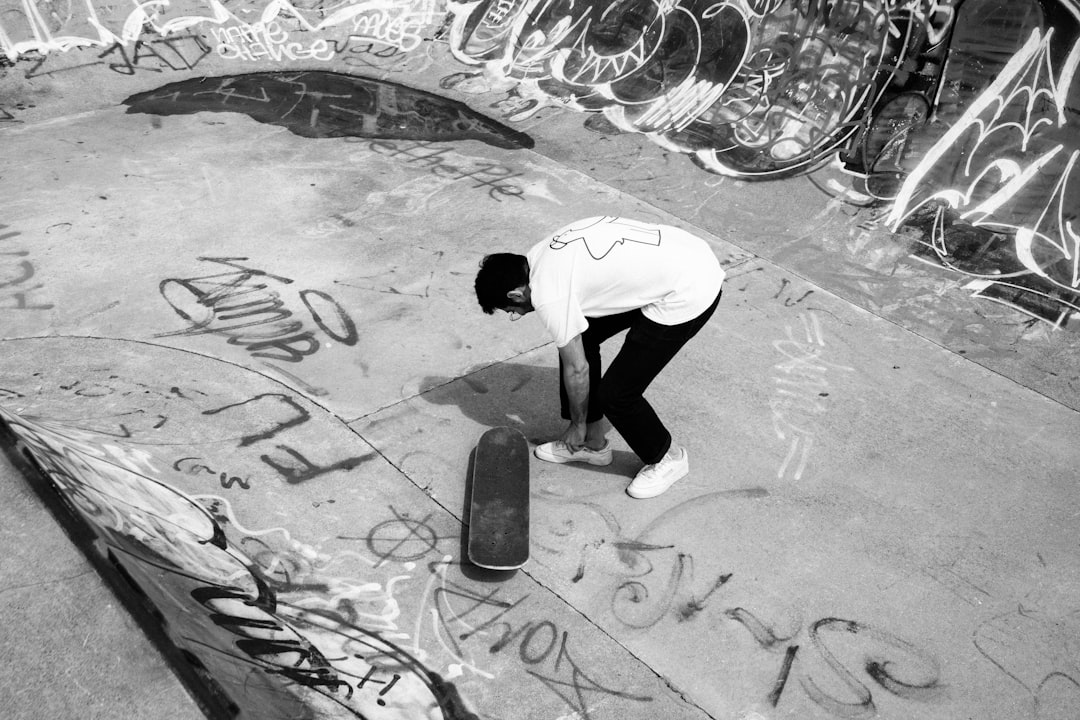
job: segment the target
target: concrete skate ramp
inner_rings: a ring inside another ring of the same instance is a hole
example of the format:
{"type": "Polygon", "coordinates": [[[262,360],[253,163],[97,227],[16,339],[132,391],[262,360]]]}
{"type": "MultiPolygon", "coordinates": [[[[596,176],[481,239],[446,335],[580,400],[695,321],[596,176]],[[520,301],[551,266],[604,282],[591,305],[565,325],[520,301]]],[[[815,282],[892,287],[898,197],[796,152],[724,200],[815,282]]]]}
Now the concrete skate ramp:
{"type": "MultiPolygon", "coordinates": [[[[805,66],[777,68],[773,99],[733,126],[711,80],[727,76],[741,99],[755,81],[732,66],[771,56],[717,45],[699,66],[676,44],[631,78],[607,79],[620,65],[555,64],[557,78],[528,75],[542,36],[515,32],[543,18],[507,4],[342,6],[343,15],[281,2],[267,8],[210,3],[40,11],[27,2],[0,15],[0,44],[9,58],[0,99],[0,415],[25,463],[26,487],[55,498],[58,519],[147,614],[175,666],[211,717],[566,720],[1072,718],[1080,702],[1077,552],[1080,344],[1070,332],[1070,244],[936,215],[921,219],[946,235],[892,235],[883,223],[895,207],[912,210],[925,193],[954,192],[1007,152],[963,143],[919,115],[914,71],[889,112],[863,117],[869,137],[845,163],[868,162],[861,192],[833,161],[858,104],[846,93],[818,114],[819,94],[797,96],[805,66]],[[729,274],[718,313],[650,388],[649,397],[690,454],[691,474],[658,499],[636,502],[623,491],[641,463],[614,436],[615,463],[600,469],[532,463],[531,561],[518,573],[484,574],[462,559],[469,456],[484,429],[511,424],[537,444],[559,434],[556,351],[534,317],[515,324],[479,312],[472,285],[480,258],[496,250],[523,252],[554,228],[596,214],[679,224],[705,237],[729,274]],[[975,277],[1003,305],[971,300],[959,287],[975,277]],[[594,69],[597,81],[576,94],[563,81],[594,69]],[[784,128],[753,151],[752,127],[784,128]]],[[[1013,30],[992,40],[993,71],[928,39],[911,68],[946,67],[969,81],[940,94],[943,116],[973,129],[1007,92],[1040,57],[1072,68],[1073,5],[971,3],[1013,30]]],[[[1070,198],[1071,124],[1038,134],[1059,150],[1039,173],[1009,164],[1010,192],[1029,177],[1041,190],[979,200],[981,212],[1040,218],[1032,198],[1070,198]]],[[[0,674],[5,710],[19,720],[40,716],[44,692],[60,693],[85,676],[59,661],[9,662],[0,674]],[[22,668],[44,668],[31,683],[22,668]]],[[[799,15],[796,3],[771,3],[773,11],[744,22],[749,4],[704,18],[730,30],[732,42],[760,43],[783,22],[817,27],[829,18],[799,15]]],[[[50,648],[86,644],[85,623],[110,614],[97,607],[8,635],[4,657],[31,657],[51,622],[50,648]]],[[[33,529],[54,520],[26,502],[29,519],[0,538],[21,550],[20,572],[0,600],[25,618],[37,541],[33,529]]],[[[109,686],[97,672],[80,718],[111,718],[137,703],[105,702],[148,676],[163,688],[159,717],[174,717],[176,690],[149,671],[109,686]]],[[[697,30],[692,7],[658,5],[643,43],[697,30]]],[[[590,4],[604,24],[594,40],[624,41],[632,26],[590,4]]],[[[861,36],[846,33],[827,67],[853,68],[861,36]]],[[[48,575],[53,594],[83,592],[76,571],[48,575]]],[[[789,61],[814,64],[812,32],[789,61]]],[[[957,36],[979,48],[977,12],[957,36]]],[[[153,654],[132,642],[132,663],[153,654]]],[[[846,77],[865,91],[875,78],[846,77]]]]}

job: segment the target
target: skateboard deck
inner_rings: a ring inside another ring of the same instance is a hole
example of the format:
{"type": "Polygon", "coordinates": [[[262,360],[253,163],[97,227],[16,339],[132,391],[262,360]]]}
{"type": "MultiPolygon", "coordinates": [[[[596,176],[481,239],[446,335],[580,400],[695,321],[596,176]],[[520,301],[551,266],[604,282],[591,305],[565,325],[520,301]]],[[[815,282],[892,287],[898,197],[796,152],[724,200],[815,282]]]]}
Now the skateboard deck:
{"type": "Polygon", "coordinates": [[[520,568],[529,558],[529,449],[525,437],[516,429],[508,427],[497,427],[484,432],[476,446],[471,481],[470,515],[468,535],[468,558],[474,565],[490,569],[507,570],[520,568]]]}

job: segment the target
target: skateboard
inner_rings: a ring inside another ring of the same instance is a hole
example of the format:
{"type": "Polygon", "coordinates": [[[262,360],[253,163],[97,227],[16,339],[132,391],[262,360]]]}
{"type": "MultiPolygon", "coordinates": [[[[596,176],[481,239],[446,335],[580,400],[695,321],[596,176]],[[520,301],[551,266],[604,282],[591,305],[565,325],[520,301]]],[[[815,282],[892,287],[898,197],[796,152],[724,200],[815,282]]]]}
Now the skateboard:
{"type": "Polygon", "coordinates": [[[476,447],[471,482],[470,515],[468,535],[468,557],[473,564],[487,569],[508,570],[520,568],[529,558],[529,451],[526,439],[518,430],[508,427],[495,427],[483,433],[476,447]]]}

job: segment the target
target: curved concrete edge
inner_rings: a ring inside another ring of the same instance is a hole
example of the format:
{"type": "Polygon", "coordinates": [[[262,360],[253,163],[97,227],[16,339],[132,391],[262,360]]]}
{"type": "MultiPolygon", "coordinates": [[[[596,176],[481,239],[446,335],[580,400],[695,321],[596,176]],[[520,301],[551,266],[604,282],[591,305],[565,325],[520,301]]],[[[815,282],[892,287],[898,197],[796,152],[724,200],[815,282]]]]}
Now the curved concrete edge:
{"type": "Polygon", "coordinates": [[[29,720],[42,717],[106,720],[122,716],[131,720],[194,720],[206,716],[223,719],[231,714],[212,681],[191,665],[162,629],[160,613],[132,585],[121,569],[98,550],[95,531],[67,509],[52,483],[19,448],[16,432],[0,417],[0,529],[0,538],[6,549],[0,565],[6,586],[0,591],[0,612],[10,630],[0,641],[0,654],[5,660],[0,675],[0,695],[6,698],[4,716],[13,720],[29,720]]]}

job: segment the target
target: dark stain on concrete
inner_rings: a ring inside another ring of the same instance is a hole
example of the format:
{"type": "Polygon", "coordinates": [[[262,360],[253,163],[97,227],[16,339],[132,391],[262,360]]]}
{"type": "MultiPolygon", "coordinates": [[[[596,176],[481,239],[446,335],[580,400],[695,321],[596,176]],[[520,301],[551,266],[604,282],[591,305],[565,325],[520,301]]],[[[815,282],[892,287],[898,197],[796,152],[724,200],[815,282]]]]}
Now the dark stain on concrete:
{"type": "Polygon", "coordinates": [[[142,113],[159,116],[208,112],[233,112],[246,114],[260,122],[284,127],[294,134],[310,138],[356,137],[374,139],[442,142],[473,139],[505,149],[533,148],[532,138],[473,111],[463,103],[391,82],[322,71],[262,72],[231,76],[194,78],[169,84],[155,90],[135,94],[124,100],[128,113],[142,113]]]}

